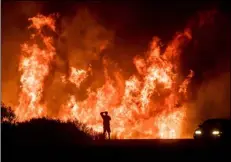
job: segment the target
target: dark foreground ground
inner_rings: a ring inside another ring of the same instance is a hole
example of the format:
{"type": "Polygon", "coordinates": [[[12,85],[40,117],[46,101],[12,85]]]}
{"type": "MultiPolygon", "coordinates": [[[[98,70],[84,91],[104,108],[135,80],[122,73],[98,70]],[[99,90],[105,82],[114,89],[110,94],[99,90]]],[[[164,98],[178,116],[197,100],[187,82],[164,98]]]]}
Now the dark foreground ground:
{"type": "Polygon", "coordinates": [[[231,146],[229,141],[222,142],[196,141],[192,139],[187,139],[183,140],[122,140],[100,141],[95,141],[91,143],[87,144],[62,144],[56,143],[47,145],[43,144],[35,144],[37,145],[27,144],[23,143],[15,145],[11,144],[7,145],[7,144],[2,145],[2,161],[55,161],[59,160],[67,162],[72,161],[117,161],[154,161],[165,160],[169,161],[175,160],[186,161],[211,160],[226,161],[231,158],[231,146]]]}

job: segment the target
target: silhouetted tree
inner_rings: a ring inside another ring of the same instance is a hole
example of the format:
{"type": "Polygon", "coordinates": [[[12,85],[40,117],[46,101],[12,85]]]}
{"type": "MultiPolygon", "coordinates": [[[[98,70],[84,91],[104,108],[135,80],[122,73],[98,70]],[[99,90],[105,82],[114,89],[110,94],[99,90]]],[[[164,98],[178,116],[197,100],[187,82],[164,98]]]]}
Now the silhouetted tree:
{"type": "Polygon", "coordinates": [[[1,122],[13,122],[15,118],[15,115],[12,109],[10,109],[12,108],[6,105],[2,102],[1,103],[1,122]]]}

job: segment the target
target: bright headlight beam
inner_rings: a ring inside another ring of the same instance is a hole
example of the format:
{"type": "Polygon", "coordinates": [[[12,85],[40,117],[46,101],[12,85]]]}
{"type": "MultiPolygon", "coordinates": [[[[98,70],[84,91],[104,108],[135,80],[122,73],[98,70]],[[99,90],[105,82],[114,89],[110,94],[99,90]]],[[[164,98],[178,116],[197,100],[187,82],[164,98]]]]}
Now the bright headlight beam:
{"type": "Polygon", "coordinates": [[[219,135],[220,133],[220,132],[216,130],[211,133],[214,135],[219,135]]]}
{"type": "Polygon", "coordinates": [[[195,134],[199,135],[203,133],[199,130],[197,130],[196,129],[195,134]]]}

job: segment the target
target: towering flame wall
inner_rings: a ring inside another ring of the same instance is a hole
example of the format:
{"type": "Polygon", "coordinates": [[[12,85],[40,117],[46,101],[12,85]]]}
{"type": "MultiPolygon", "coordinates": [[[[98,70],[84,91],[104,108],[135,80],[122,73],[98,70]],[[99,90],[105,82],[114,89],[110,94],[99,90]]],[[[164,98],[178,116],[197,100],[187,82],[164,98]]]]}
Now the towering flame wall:
{"type": "MultiPolygon", "coordinates": [[[[54,37],[48,32],[56,33],[56,15],[45,16],[40,14],[28,20],[32,23],[28,28],[33,31],[29,41],[21,45],[21,54],[19,66],[19,70],[21,74],[20,85],[19,103],[15,110],[18,122],[29,120],[33,118],[44,117],[58,119],[64,121],[70,120],[74,121],[78,120],[98,132],[102,131],[102,121],[99,112],[107,110],[112,118],[111,124],[112,132],[118,138],[178,138],[182,137],[183,123],[185,119],[187,96],[187,88],[193,75],[193,71],[189,71],[188,77],[183,80],[179,80],[179,57],[181,53],[183,45],[187,43],[191,40],[191,34],[189,29],[186,29],[182,32],[176,35],[163,52],[161,52],[160,39],[155,36],[145,57],[137,56],[132,60],[138,72],[128,79],[124,81],[124,87],[121,87],[118,79],[114,79],[109,75],[111,72],[107,66],[107,59],[105,61],[103,74],[104,72],[105,81],[104,85],[96,90],[92,90],[89,86],[87,90],[87,97],[83,100],[78,100],[74,94],[68,94],[67,102],[63,103],[56,116],[51,116],[46,101],[42,101],[44,93],[44,82],[49,75],[51,70],[51,65],[56,55],[56,49],[54,43],[54,37]]],[[[69,66],[69,75],[65,75],[59,78],[63,84],[73,83],[78,90],[81,85],[92,73],[91,67],[84,69],[77,68],[77,66],[69,66]]],[[[121,70],[115,73],[115,78],[119,78],[116,75],[122,75],[121,70]]]]}

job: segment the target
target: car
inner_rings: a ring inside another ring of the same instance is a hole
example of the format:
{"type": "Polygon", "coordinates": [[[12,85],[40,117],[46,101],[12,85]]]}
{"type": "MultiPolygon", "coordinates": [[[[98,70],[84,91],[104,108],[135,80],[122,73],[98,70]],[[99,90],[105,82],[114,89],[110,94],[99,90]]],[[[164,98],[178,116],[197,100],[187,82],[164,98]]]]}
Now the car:
{"type": "Polygon", "coordinates": [[[195,130],[194,135],[194,139],[213,139],[211,140],[220,139],[226,139],[230,140],[231,138],[231,124],[230,119],[209,119],[200,124],[199,127],[195,130]]]}

